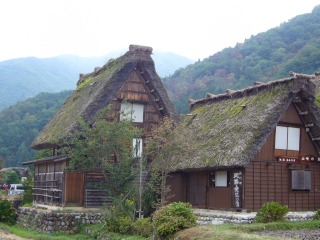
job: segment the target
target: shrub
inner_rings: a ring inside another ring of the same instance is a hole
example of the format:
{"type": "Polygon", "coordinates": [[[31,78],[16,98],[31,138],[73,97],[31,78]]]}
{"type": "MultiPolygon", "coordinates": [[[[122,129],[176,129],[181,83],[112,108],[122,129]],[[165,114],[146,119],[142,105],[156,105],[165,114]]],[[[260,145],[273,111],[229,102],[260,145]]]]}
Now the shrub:
{"type": "Polygon", "coordinates": [[[135,221],[132,225],[132,232],[135,236],[136,235],[144,237],[151,237],[153,233],[153,226],[150,220],[150,218],[145,218],[143,219],[139,219],[135,221]]]}
{"type": "Polygon", "coordinates": [[[16,219],[16,210],[12,208],[12,203],[7,200],[0,200],[0,221],[6,223],[10,225],[13,225],[15,223],[16,219]]]}
{"type": "Polygon", "coordinates": [[[114,200],[115,205],[107,209],[106,216],[106,229],[108,232],[112,232],[126,234],[130,234],[131,232],[131,224],[133,223],[135,215],[135,202],[126,198],[124,201],[117,199],[114,200]]]}
{"type": "Polygon", "coordinates": [[[155,228],[155,234],[161,238],[166,237],[172,235],[180,230],[191,227],[196,225],[196,218],[191,208],[191,203],[176,202],[165,206],[156,211],[153,216],[153,220],[155,228]]]}
{"type": "Polygon", "coordinates": [[[289,211],[289,210],[288,206],[282,205],[276,202],[269,202],[264,204],[263,204],[261,208],[258,212],[255,218],[255,222],[262,223],[275,222],[283,219],[283,218],[289,211]]]}
{"type": "Polygon", "coordinates": [[[313,218],[315,219],[313,220],[320,220],[320,209],[318,209],[315,214],[313,218]]]}

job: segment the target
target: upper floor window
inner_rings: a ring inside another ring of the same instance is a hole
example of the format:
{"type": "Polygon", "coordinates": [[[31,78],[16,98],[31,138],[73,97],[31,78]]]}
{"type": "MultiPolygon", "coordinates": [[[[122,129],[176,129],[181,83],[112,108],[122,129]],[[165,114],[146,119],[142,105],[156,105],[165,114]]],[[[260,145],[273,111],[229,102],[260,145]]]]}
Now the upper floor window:
{"type": "Polygon", "coordinates": [[[143,119],[144,105],[135,103],[123,102],[122,104],[121,102],[120,115],[120,120],[127,119],[134,121],[132,122],[143,123],[143,119]]]}
{"type": "Polygon", "coordinates": [[[300,128],[291,127],[277,126],[276,128],[275,149],[288,150],[299,151],[300,147],[300,128]]]}

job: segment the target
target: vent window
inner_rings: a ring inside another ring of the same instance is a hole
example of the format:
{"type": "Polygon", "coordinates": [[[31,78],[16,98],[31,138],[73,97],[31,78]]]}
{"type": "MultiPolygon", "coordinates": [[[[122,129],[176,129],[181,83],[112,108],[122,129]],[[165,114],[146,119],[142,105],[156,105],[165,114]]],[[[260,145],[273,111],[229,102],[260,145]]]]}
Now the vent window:
{"type": "Polygon", "coordinates": [[[292,170],[291,174],[292,180],[292,190],[311,190],[311,171],[305,170],[292,170]]]}

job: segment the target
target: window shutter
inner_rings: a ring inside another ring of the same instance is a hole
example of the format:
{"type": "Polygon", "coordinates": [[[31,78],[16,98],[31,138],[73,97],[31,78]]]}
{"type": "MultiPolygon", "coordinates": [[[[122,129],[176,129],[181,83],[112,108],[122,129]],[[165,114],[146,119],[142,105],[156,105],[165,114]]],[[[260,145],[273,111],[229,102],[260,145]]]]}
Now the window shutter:
{"type": "Polygon", "coordinates": [[[311,190],[311,171],[304,171],[304,179],[305,183],[304,186],[305,184],[305,189],[307,190],[311,190]]]}
{"type": "Polygon", "coordinates": [[[291,174],[292,176],[292,190],[311,190],[311,172],[306,170],[292,170],[291,174]]]}

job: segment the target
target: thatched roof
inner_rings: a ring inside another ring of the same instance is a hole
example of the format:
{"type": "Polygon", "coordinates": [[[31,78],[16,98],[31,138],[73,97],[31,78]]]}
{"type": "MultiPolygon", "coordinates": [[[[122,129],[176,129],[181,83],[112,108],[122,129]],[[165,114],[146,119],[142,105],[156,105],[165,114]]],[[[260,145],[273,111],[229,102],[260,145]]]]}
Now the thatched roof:
{"type": "Polygon", "coordinates": [[[318,109],[314,103],[315,87],[311,80],[314,76],[294,74],[291,78],[283,79],[266,83],[261,83],[257,82],[255,86],[236,91],[227,90],[227,93],[218,95],[207,94],[206,98],[195,101],[191,101],[190,112],[186,117],[176,133],[176,140],[181,139],[180,143],[180,150],[176,153],[172,159],[172,170],[186,170],[210,168],[233,167],[243,167],[248,164],[253,157],[260,149],[279,121],[291,102],[295,104],[296,109],[310,114],[300,116],[305,125],[313,123],[313,127],[311,127],[309,132],[311,137],[315,139],[315,146],[320,150],[319,141],[316,140],[320,135],[320,117],[318,109]]]}
{"type": "Polygon", "coordinates": [[[107,106],[127,79],[130,73],[135,70],[139,71],[141,76],[148,85],[153,87],[157,94],[163,115],[177,118],[176,112],[172,104],[169,99],[165,89],[160,79],[155,70],[154,62],[151,57],[152,49],[153,48],[135,45],[130,45],[129,51],[122,56],[116,59],[112,59],[101,68],[95,68],[95,71],[89,74],[80,74],[80,79],[78,82],[77,88],[67,100],[61,109],[45,127],[35,139],[32,145],[32,149],[39,149],[55,147],[61,145],[68,133],[72,132],[77,125],[79,118],[83,118],[90,123],[94,122],[95,117],[98,111],[107,106]]]}

